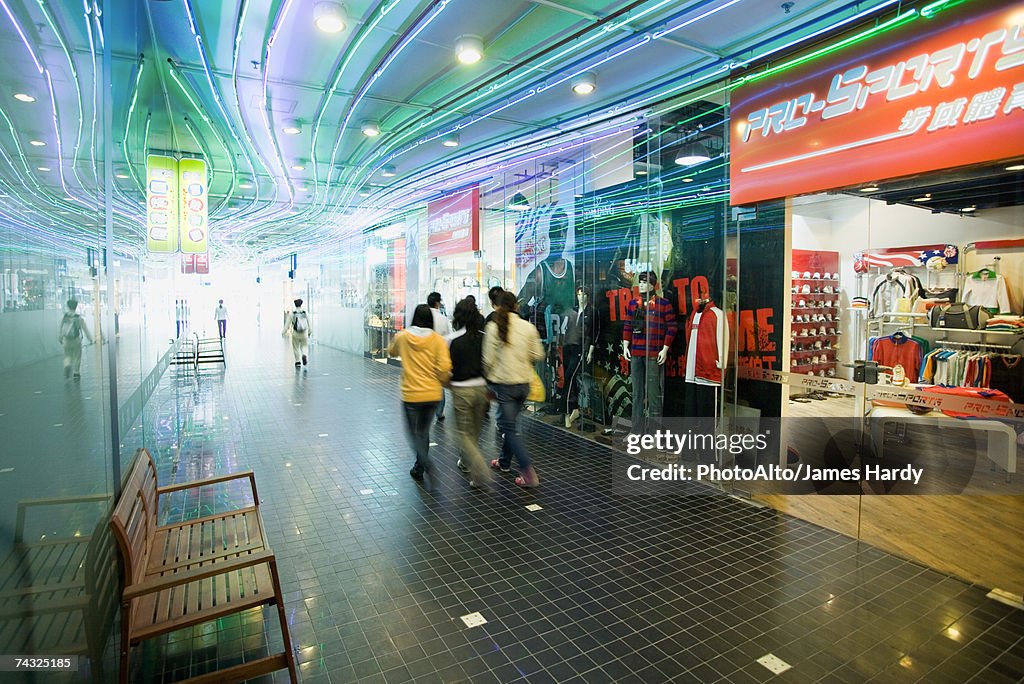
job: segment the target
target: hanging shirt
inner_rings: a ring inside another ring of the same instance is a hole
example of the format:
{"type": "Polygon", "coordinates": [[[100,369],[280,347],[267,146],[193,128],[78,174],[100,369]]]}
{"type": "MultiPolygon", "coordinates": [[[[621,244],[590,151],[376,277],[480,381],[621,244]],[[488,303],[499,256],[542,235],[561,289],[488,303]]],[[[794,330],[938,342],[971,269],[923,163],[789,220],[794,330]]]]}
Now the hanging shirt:
{"type": "Polygon", "coordinates": [[[723,312],[710,301],[702,311],[695,311],[691,317],[688,326],[690,331],[686,353],[686,364],[685,381],[696,384],[717,386],[722,384],[722,371],[725,366],[726,355],[728,348],[728,329],[723,312]]]}
{"type": "Polygon", "coordinates": [[[890,336],[877,339],[874,344],[872,359],[883,365],[893,367],[897,365],[902,365],[908,378],[915,378],[919,377],[922,359],[922,349],[917,342],[905,336],[900,337],[890,336]]]}
{"type": "Polygon", "coordinates": [[[963,303],[970,305],[979,305],[984,308],[993,310],[999,313],[1007,313],[1011,312],[1008,290],[1005,277],[997,274],[995,277],[983,278],[968,277],[963,290],[963,303]]]}

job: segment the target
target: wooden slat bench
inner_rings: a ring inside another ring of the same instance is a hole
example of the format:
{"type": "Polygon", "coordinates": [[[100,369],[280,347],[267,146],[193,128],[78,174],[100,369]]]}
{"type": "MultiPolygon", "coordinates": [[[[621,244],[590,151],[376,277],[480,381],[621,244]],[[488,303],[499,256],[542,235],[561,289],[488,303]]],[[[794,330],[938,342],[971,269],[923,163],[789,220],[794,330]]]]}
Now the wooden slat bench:
{"type": "Polygon", "coordinates": [[[124,562],[125,586],[122,598],[120,683],[128,682],[130,648],[147,639],[264,605],[276,605],[284,642],[283,652],[193,678],[190,682],[238,682],[287,667],[292,682],[296,682],[296,669],[282,598],[276,560],[266,542],[253,472],[249,471],[159,488],[153,461],[147,450],[139,449],[110,522],[124,562]],[[162,495],[240,479],[249,480],[253,506],[158,527],[158,501],[162,495]]]}
{"type": "Polygon", "coordinates": [[[0,565],[0,651],[8,653],[31,653],[35,655],[82,655],[90,658],[94,682],[106,682],[102,656],[117,600],[117,565],[113,541],[107,520],[110,496],[106,494],[29,500],[18,502],[13,551],[0,565]],[[70,506],[85,508],[86,504],[94,510],[80,519],[87,524],[98,516],[94,531],[77,535],[48,535],[45,539],[25,540],[26,514],[31,510],[60,508],[66,517],[70,506]]]}

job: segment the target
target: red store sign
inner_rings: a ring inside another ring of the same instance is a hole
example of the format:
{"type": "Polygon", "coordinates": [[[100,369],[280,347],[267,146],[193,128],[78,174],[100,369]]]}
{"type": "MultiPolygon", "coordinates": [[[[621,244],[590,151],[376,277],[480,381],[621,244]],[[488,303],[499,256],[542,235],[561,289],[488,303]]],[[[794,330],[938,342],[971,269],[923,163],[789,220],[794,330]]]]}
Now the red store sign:
{"type": "Polygon", "coordinates": [[[431,257],[472,252],[480,249],[480,192],[478,187],[427,204],[428,253],[431,257]]]}
{"type": "Polygon", "coordinates": [[[731,204],[737,205],[965,165],[1024,156],[1024,1],[1010,2],[976,1],[942,12],[933,18],[918,18],[822,60],[816,60],[766,79],[739,86],[733,94],[730,151],[731,204]]]}

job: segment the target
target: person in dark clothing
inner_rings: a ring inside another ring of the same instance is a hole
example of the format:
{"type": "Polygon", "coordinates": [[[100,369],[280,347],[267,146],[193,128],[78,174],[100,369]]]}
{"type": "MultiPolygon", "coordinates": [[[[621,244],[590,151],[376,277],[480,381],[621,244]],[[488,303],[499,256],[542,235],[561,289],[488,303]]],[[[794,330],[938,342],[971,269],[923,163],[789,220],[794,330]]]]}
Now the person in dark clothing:
{"type": "Polygon", "coordinates": [[[471,476],[470,485],[476,487],[486,486],[490,481],[490,472],[478,447],[479,436],[485,412],[489,405],[486,382],[483,376],[482,360],[483,334],[481,330],[483,319],[474,302],[467,298],[457,304],[453,318],[457,333],[450,343],[450,354],[452,362],[452,373],[449,386],[452,393],[456,416],[456,426],[459,437],[462,454],[459,460],[459,468],[471,476]]]}
{"type": "Polygon", "coordinates": [[[484,326],[492,321],[495,315],[498,304],[498,299],[501,293],[505,290],[499,286],[493,286],[488,291],[488,296],[492,309],[485,319],[484,326]]]}

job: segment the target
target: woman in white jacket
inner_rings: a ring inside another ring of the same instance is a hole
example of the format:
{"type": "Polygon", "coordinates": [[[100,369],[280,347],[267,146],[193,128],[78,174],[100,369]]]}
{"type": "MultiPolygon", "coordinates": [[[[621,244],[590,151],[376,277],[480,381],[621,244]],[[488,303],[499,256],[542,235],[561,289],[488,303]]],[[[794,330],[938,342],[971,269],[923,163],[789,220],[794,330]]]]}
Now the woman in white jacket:
{"type": "Polygon", "coordinates": [[[488,385],[498,401],[498,425],[504,436],[500,458],[491,461],[491,467],[502,472],[509,472],[513,454],[518,462],[520,474],[514,482],[521,487],[535,487],[540,484],[525,445],[517,433],[517,419],[528,396],[535,363],[545,355],[536,328],[518,315],[515,295],[509,292],[501,292],[494,318],[487,324],[483,348],[483,363],[488,385]]]}

